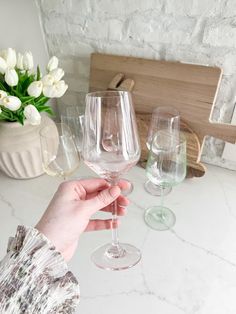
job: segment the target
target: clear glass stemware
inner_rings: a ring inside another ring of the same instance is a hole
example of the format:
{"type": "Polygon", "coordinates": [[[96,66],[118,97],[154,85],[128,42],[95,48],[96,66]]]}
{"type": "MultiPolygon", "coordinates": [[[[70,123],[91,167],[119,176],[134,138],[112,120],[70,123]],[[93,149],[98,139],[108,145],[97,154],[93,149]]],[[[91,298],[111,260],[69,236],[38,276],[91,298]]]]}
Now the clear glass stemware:
{"type": "Polygon", "coordinates": [[[60,123],[54,123],[45,127],[40,130],[40,135],[41,151],[43,168],[46,173],[51,176],[57,176],[62,177],[65,179],[77,170],[80,161],[77,149],[75,144],[70,130],[66,124],[60,123]]]}
{"type": "MultiPolygon", "coordinates": [[[[159,186],[162,191],[164,190],[166,186],[173,186],[178,184],[183,181],[186,175],[186,142],[184,137],[180,134],[174,134],[168,130],[162,130],[157,132],[153,140],[150,148],[148,160],[146,168],[146,173],[149,180],[154,184],[159,186]]],[[[164,206],[164,193],[161,192],[161,205],[151,207],[146,210],[144,216],[145,221],[152,229],[159,230],[166,230],[172,227],[175,223],[176,219],[174,213],[168,208],[164,206]]]]}
{"type": "MultiPolygon", "coordinates": [[[[135,114],[133,108],[131,96],[129,92],[121,91],[106,91],[91,93],[86,96],[85,128],[82,155],[84,162],[99,175],[109,181],[112,185],[116,185],[120,178],[120,176],[128,171],[138,162],[140,155],[140,147],[136,123],[135,114]]],[[[112,243],[107,244],[97,249],[92,255],[93,262],[100,268],[112,270],[119,270],[126,269],[133,266],[138,263],[141,257],[140,251],[132,245],[118,242],[118,228],[112,228],[112,243]]],[[[112,214],[113,226],[117,219],[117,203],[115,200],[112,205],[113,207],[112,214]]]]}
{"type": "Polygon", "coordinates": [[[66,105],[64,111],[61,115],[61,122],[67,125],[70,129],[76,145],[78,152],[81,153],[84,133],[84,115],[81,111],[79,107],[74,105],[66,105]]]}
{"type": "MultiPolygon", "coordinates": [[[[176,108],[169,106],[161,106],[157,107],[153,110],[150,124],[148,132],[146,144],[148,149],[150,150],[150,147],[153,139],[156,133],[160,130],[169,130],[169,132],[171,132],[175,134],[180,132],[180,115],[176,108]]],[[[157,196],[166,195],[170,193],[172,189],[172,187],[167,185],[163,188],[162,188],[158,185],[154,184],[151,180],[147,180],[144,185],[146,191],[151,194],[157,196]]]]}

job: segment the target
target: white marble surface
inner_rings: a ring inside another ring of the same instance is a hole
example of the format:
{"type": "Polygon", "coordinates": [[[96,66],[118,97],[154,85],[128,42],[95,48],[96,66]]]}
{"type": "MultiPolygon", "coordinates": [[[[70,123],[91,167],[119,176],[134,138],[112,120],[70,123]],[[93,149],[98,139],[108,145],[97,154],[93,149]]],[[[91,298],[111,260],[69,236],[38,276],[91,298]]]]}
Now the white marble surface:
{"type": "MultiPolygon", "coordinates": [[[[159,198],[151,196],[144,191],[143,186],[145,179],[145,170],[135,167],[126,177],[134,182],[135,189],[130,198],[132,203],[129,207],[127,216],[123,217],[120,229],[120,239],[135,245],[142,250],[142,261],[132,269],[119,272],[104,271],[96,268],[90,260],[90,254],[98,246],[110,241],[110,232],[87,233],[82,236],[77,252],[70,265],[71,269],[79,279],[81,290],[81,302],[77,312],[84,314],[133,314],[179,314],[183,313],[194,314],[236,314],[236,173],[208,165],[208,170],[204,178],[187,180],[173,190],[171,194],[166,197],[166,205],[175,211],[177,221],[173,230],[160,232],[151,230],[146,226],[143,220],[144,207],[159,203],[159,198]]],[[[34,225],[46,207],[60,180],[45,175],[31,180],[16,180],[12,179],[0,174],[0,226],[1,230],[0,253],[3,257],[9,235],[14,235],[17,224],[34,225]]],[[[78,171],[78,176],[84,176],[93,174],[84,165],[78,171]]]]}

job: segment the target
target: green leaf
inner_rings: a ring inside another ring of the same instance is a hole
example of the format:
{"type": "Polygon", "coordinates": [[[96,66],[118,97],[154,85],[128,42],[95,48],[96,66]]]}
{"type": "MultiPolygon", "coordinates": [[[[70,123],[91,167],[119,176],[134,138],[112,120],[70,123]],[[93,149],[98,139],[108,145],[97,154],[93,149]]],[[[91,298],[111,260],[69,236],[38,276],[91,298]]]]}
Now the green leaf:
{"type": "Polygon", "coordinates": [[[55,114],[54,113],[51,107],[47,106],[40,106],[36,108],[38,109],[37,110],[40,112],[44,112],[42,111],[49,113],[51,115],[55,114]]]}
{"type": "Polygon", "coordinates": [[[16,116],[17,121],[21,124],[24,125],[24,121],[25,119],[24,115],[18,115],[20,116],[16,116]]]}
{"type": "Polygon", "coordinates": [[[19,96],[20,99],[23,104],[27,104],[32,102],[35,98],[34,96],[19,96]]]}
{"type": "Polygon", "coordinates": [[[4,107],[1,107],[2,111],[1,113],[1,117],[4,117],[4,120],[11,121],[16,121],[16,119],[14,113],[10,110],[4,107]]]}
{"type": "Polygon", "coordinates": [[[37,67],[37,75],[36,79],[37,81],[40,80],[41,76],[40,69],[38,65],[37,67]]]}
{"type": "Polygon", "coordinates": [[[0,89],[7,92],[7,88],[5,87],[3,82],[0,81],[0,89]]]}
{"type": "Polygon", "coordinates": [[[23,81],[21,86],[22,92],[24,95],[27,95],[27,89],[32,82],[35,81],[35,77],[33,73],[32,75],[29,76],[23,81]]]}
{"type": "Polygon", "coordinates": [[[50,99],[44,96],[41,96],[35,99],[35,105],[38,109],[38,105],[39,106],[43,105],[50,99]]]}

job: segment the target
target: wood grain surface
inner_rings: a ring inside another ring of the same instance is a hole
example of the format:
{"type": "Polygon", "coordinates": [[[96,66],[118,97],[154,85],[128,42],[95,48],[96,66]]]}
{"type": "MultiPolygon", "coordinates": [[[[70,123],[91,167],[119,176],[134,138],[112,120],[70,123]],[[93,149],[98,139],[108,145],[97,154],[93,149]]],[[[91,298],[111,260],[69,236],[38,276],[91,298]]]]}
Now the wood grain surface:
{"type": "Polygon", "coordinates": [[[150,114],[155,107],[160,106],[174,106],[180,113],[181,117],[186,125],[185,132],[197,135],[198,144],[192,145],[191,154],[195,156],[192,160],[196,159],[196,163],[191,168],[201,172],[198,175],[204,170],[200,169],[196,165],[200,160],[203,143],[205,136],[209,135],[232,143],[236,142],[236,126],[228,124],[212,123],[210,120],[212,109],[215,101],[222,74],[220,68],[189,64],[185,64],[178,62],[170,62],[104,54],[98,54],[96,53],[91,55],[90,79],[90,91],[106,90],[112,80],[118,73],[122,75],[122,80],[128,79],[134,82],[134,86],[132,91],[135,107],[136,114],[150,114]]]}

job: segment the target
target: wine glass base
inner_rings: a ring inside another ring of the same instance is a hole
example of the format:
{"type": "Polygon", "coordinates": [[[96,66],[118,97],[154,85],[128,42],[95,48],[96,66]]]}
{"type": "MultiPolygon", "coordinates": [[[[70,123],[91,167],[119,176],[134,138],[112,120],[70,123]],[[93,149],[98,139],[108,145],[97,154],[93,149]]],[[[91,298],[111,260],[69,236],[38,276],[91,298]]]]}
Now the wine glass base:
{"type": "Polygon", "coordinates": [[[144,187],[146,191],[150,194],[155,196],[159,196],[163,195],[164,196],[168,194],[172,191],[172,187],[171,186],[167,186],[163,188],[162,188],[159,186],[154,184],[149,180],[145,182],[144,187]]]}
{"type": "Polygon", "coordinates": [[[93,252],[91,256],[92,261],[93,261],[96,266],[102,269],[115,271],[124,270],[130,268],[134,266],[139,262],[141,258],[141,251],[132,245],[124,243],[121,243],[119,247],[120,248],[119,253],[117,255],[112,252],[113,248],[111,244],[110,243],[100,247],[93,252]]]}
{"type": "Polygon", "coordinates": [[[174,226],[175,222],[176,222],[176,218],[174,214],[169,208],[165,207],[158,206],[154,206],[147,209],[144,214],[144,219],[147,225],[153,229],[155,230],[162,231],[167,230],[174,226]]]}

